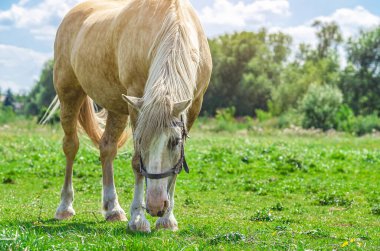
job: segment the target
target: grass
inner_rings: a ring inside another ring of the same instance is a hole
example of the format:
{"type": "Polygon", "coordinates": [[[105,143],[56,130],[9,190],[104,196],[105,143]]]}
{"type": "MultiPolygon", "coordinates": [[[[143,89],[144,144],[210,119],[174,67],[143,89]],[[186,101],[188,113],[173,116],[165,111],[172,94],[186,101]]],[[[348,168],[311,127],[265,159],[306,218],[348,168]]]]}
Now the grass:
{"type": "MultiPolygon", "coordinates": [[[[98,153],[90,145],[89,141],[83,138],[74,169],[75,207],[77,214],[72,220],[59,222],[52,219],[57,206],[64,173],[64,158],[61,148],[62,131],[52,128],[40,128],[29,125],[16,124],[0,128],[0,250],[212,250],[380,250],[380,138],[371,136],[356,138],[351,136],[319,134],[299,136],[277,132],[269,134],[258,134],[253,132],[217,133],[195,128],[186,147],[187,160],[191,170],[189,175],[182,173],[177,181],[175,214],[181,230],[174,232],[153,230],[150,234],[133,233],[126,229],[126,223],[106,223],[101,214],[101,171],[98,153]]],[[[120,152],[115,162],[116,185],[122,207],[127,211],[132,200],[133,188],[133,175],[130,166],[132,151],[130,141],[120,152]]],[[[153,227],[155,219],[148,217],[153,227]]]]}

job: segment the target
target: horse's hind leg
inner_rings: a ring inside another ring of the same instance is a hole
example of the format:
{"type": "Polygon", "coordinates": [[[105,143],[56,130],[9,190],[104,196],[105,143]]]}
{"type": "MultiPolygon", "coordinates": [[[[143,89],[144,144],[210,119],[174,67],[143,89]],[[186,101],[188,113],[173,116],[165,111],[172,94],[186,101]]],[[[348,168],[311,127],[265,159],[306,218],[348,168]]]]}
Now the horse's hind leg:
{"type": "Polygon", "coordinates": [[[77,122],[81,106],[86,95],[78,85],[67,87],[61,89],[58,82],[56,86],[57,92],[60,100],[61,108],[61,124],[64,131],[63,150],[66,157],[66,168],[64,184],[61,193],[61,202],[55,214],[55,218],[61,220],[69,218],[73,216],[75,212],[72,206],[74,195],[72,181],[73,167],[74,159],[78,151],[79,145],[79,141],[77,133],[77,122]]]}
{"type": "Polygon", "coordinates": [[[126,221],[127,219],[124,211],[119,204],[115,186],[114,181],[113,163],[115,156],[116,158],[118,143],[119,139],[125,129],[128,117],[128,115],[123,115],[110,112],[108,114],[106,126],[104,133],[102,137],[99,145],[102,165],[103,177],[103,208],[105,215],[106,220],[111,221],[126,221]]]}

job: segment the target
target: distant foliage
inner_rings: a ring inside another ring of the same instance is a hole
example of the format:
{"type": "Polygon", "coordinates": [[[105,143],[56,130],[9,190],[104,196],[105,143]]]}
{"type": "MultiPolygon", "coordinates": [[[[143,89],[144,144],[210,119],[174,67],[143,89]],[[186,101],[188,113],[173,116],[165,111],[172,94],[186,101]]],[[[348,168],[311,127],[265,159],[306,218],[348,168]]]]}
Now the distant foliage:
{"type": "Polygon", "coordinates": [[[215,121],[216,119],[216,125],[214,129],[216,131],[235,131],[236,129],[236,125],[234,116],[236,111],[235,107],[228,107],[230,108],[218,109],[216,112],[215,121]]]}
{"type": "Polygon", "coordinates": [[[304,128],[317,128],[325,130],[331,129],[335,127],[335,119],[343,100],[343,97],[341,92],[338,88],[325,85],[321,86],[317,85],[312,85],[309,89],[301,103],[300,109],[303,114],[303,121],[302,123],[304,128]]]}
{"type": "Polygon", "coordinates": [[[50,104],[56,95],[53,83],[53,68],[54,64],[53,60],[49,60],[51,61],[46,62],[42,71],[39,79],[36,84],[26,98],[26,104],[25,108],[26,114],[36,116],[42,116],[43,113],[50,104]]]}
{"type": "Polygon", "coordinates": [[[260,109],[256,109],[255,111],[257,118],[260,122],[264,122],[272,118],[272,114],[268,112],[264,111],[260,109]]]}
{"type": "Polygon", "coordinates": [[[12,107],[8,106],[6,107],[2,107],[0,110],[0,125],[12,122],[15,120],[16,116],[16,114],[14,112],[12,107]]]}
{"type": "Polygon", "coordinates": [[[356,114],[369,115],[374,113],[380,111],[380,40],[380,26],[378,28],[369,31],[361,32],[360,36],[350,39],[347,46],[348,64],[346,68],[342,73],[342,78],[339,85],[344,95],[345,101],[353,110],[356,114]]]}
{"type": "MultiPolygon", "coordinates": [[[[292,38],[280,32],[272,34],[265,29],[254,32],[239,32],[223,35],[209,40],[213,63],[213,70],[210,84],[203,101],[202,114],[206,116],[215,116],[214,131],[233,131],[239,129],[252,129],[253,117],[262,125],[283,128],[293,126],[302,126],[306,128],[334,129],[358,135],[362,135],[380,130],[378,115],[380,110],[380,26],[371,30],[363,31],[357,36],[344,41],[340,29],[336,23],[316,21],[311,25],[316,30],[317,45],[302,44],[292,51],[292,38]],[[343,70],[341,67],[342,58],[337,49],[345,49],[347,65],[343,70]]],[[[51,59],[45,65],[38,80],[30,93],[23,97],[7,93],[3,106],[11,107],[17,114],[21,111],[30,116],[41,117],[56,94],[53,85],[53,63],[51,59]]],[[[52,121],[60,121],[57,113],[52,121]]]]}
{"type": "Polygon", "coordinates": [[[264,29],[256,33],[250,32],[245,32],[223,35],[209,41],[213,60],[213,71],[212,78],[204,99],[203,112],[214,115],[217,109],[235,106],[237,116],[253,116],[256,109],[268,110],[268,101],[270,100],[272,89],[276,87],[280,81],[280,76],[290,51],[291,38],[281,33],[270,34],[264,29]]]}
{"type": "Polygon", "coordinates": [[[212,130],[217,132],[224,131],[233,132],[239,130],[252,129],[253,124],[253,120],[251,117],[247,116],[243,118],[241,118],[238,122],[235,118],[235,114],[236,110],[235,107],[227,107],[229,108],[218,109],[216,112],[214,126],[213,124],[212,130]]]}
{"type": "MultiPolygon", "coordinates": [[[[15,120],[16,115],[14,111],[15,107],[14,105],[15,99],[15,98],[11,90],[9,88],[6,92],[5,97],[3,103],[0,103],[0,125],[3,124],[9,123],[15,120]]],[[[1,95],[1,91],[0,93],[1,95]]]]}
{"type": "Polygon", "coordinates": [[[376,131],[380,131],[380,120],[376,113],[371,115],[363,116],[361,115],[356,118],[353,127],[353,133],[354,133],[359,136],[366,134],[372,133],[376,131]]]}
{"type": "Polygon", "coordinates": [[[4,98],[3,106],[6,108],[11,108],[13,111],[15,107],[14,105],[15,99],[13,94],[11,90],[9,89],[8,89],[5,95],[5,100],[4,98]]]}
{"type": "Polygon", "coordinates": [[[348,105],[344,104],[340,106],[336,114],[335,115],[336,129],[340,131],[350,132],[354,132],[354,127],[356,122],[356,118],[353,111],[352,110],[348,105]]]}

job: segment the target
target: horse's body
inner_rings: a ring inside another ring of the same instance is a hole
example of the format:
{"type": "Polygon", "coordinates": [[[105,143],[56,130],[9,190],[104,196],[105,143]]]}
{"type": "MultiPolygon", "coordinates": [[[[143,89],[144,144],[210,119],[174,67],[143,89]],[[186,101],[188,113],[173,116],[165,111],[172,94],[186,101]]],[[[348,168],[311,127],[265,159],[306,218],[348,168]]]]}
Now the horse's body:
{"type": "MultiPolygon", "coordinates": [[[[125,214],[119,205],[113,179],[113,160],[117,151],[117,146],[122,144],[126,137],[124,131],[129,117],[136,136],[141,144],[135,141],[135,153],[132,163],[136,179],[134,200],[131,209],[130,229],[141,231],[149,231],[150,227],[144,216],[143,185],[143,177],[139,171],[139,160],[143,161],[149,172],[157,173],[167,170],[178,160],[178,148],[167,149],[156,142],[167,144],[178,131],[168,131],[167,126],[181,118],[185,121],[185,128],[190,129],[200,110],[204,94],[209,82],[211,71],[211,59],[206,36],[193,9],[187,0],[116,0],[112,1],[90,1],[78,5],[67,14],[57,32],[55,47],[54,83],[61,106],[61,123],[65,134],[63,146],[67,161],[65,182],[62,190],[60,207],[57,209],[56,218],[63,219],[71,217],[74,213],[72,206],[73,199],[72,176],[73,162],[79,146],[77,134],[77,120],[95,144],[99,145],[103,171],[103,209],[108,220],[126,220],[125,214]],[[108,111],[107,122],[104,131],[98,126],[96,114],[93,108],[92,100],[108,111]],[[122,93],[129,96],[122,99],[122,93]]],[[[162,216],[157,223],[157,227],[176,229],[177,225],[172,211],[174,188],[164,192],[163,186],[168,186],[169,178],[165,181],[161,180],[149,181],[147,191],[147,207],[153,216],[162,216]]]]}

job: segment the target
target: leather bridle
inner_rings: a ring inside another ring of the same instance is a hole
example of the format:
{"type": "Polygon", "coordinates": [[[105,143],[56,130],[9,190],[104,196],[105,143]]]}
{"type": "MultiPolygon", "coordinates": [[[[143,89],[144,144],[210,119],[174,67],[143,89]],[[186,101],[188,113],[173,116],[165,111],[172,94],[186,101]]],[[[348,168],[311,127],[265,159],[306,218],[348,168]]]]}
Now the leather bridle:
{"type": "Polygon", "coordinates": [[[186,162],[184,151],[184,146],[185,140],[188,134],[186,130],[186,129],[182,116],[181,117],[181,121],[174,122],[172,126],[181,127],[182,131],[181,150],[181,155],[179,160],[174,166],[174,167],[169,170],[165,172],[156,174],[150,173],[149,174],[144,166],[141,154],[140,152],[140,166],[139,173],[147,179],[154,179],[156,180],[165,178],[179,174],[182,170],[183,167],[187,174],[188,172],[189,174],[189,168],[186,162]]]}

